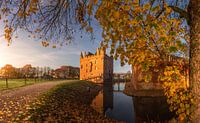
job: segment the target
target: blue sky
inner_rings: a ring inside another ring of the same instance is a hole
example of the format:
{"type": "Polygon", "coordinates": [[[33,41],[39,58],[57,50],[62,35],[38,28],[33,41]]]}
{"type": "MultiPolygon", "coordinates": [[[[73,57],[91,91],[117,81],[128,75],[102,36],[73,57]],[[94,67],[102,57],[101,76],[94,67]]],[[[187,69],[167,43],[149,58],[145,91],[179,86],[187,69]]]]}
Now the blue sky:
{"type": "MultiPolygon", "coordinates": [[[[93,41],[90,40],[90,37],[84,34],[84,38],[80,38],[80,32],[76,33],[74,37],[75,37],[74,42],[73,44],[54,49],[55,48],[48,47],[46,48],[42,46],[40,42],[28,37],[28,33],[21,31],[18,32],[18,38],[13,40],[11,46],[7,46],[7,42],[5,41],[4,37],[0,36],[0,67],[4,66],[6,64],[11,64],[16,67],[21,67],[26,64],[31,64],[34,66],[49,66],[52,68],[56,68],[62,65],[68,65],[80,67],[79,66],[80,59],[79,61],[81,51],[89,51],[94,53],[99,46],[99,42],[102,40],[101,36],[101,32],[100,34],[97,27],[95,32],[95,38],[97,38],[93,41]]],[[[114,62],[114,72],[126,72],[132,68],[128,65],[124,65],[126,66],[122,67],[121,68],[119,60],[115,61],[114,62]]],[[[0,35],[4,34],[3,33],[3,28],[1,25],[0,31],[0,35]]]]}

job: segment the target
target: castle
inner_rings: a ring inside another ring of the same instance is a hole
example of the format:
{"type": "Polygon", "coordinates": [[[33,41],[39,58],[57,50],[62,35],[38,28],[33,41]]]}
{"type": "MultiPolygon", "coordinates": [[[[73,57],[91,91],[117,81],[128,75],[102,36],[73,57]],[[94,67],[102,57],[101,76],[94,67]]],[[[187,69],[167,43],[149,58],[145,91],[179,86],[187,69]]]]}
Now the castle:
{"type": "Polygon", "coordinates": [[[105,50],[97,48],[97,50],[95,54],[90,53],[92,52],[85,53],[87,52],[81,52],[80,61],[80,80],[86,80],[91,81],[97,83],[102,83],[106,81],[112,81],[113,73],[113,58],[106,55],[105,50]]]}

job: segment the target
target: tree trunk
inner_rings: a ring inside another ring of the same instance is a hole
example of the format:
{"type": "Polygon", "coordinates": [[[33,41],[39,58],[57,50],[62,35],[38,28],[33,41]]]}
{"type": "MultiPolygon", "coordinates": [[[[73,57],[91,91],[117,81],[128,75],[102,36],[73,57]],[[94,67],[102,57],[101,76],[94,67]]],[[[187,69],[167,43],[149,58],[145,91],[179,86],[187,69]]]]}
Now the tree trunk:
{"type": "Polygon", "coordinates": [[[200,120],[200,0],[190,0],[189,4],[188,9],[190,20],[189,24],[190,26],[190,32],[191,30],[190,39],[191,39],[190,42],[190,82],[193,93],[196,95],[197,99],[197,109],[195,115],[195,119],[194,117],[195,122],[199,122],[200,120]]]}
{"type": "Polygon", "coordinates": [[[8,78],[6,78],[6,88],[8,88],[8,78]]]}

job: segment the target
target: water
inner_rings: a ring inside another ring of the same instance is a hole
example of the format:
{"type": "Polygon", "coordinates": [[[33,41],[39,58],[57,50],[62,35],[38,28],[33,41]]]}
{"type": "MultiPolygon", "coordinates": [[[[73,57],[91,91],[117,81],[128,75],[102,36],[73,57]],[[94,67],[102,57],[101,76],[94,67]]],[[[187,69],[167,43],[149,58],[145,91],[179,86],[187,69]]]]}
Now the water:
{"type": "Polygon", "coordinates": [[[125,83],[117,83],[113,85],[104,85],[103,89],[102,89],[92,102],[91,106],[97,111],[109,117],[118,121],[123,121],[127,123],[138,123],[146,121],[146,122],[155,121],[166,121],[172,118],[173,114],[169,112],[167,103],[165,98],[163,97],[134,97],[128,96],[123,93],[123,91],[125,87],[125,83]]]}

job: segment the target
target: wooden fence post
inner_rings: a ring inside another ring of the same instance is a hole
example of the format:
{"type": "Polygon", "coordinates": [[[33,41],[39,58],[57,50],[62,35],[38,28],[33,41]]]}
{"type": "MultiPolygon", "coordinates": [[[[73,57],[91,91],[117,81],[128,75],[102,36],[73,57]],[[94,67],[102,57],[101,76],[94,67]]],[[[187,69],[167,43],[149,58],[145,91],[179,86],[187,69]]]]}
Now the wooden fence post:
{"type": "Polygon", "coordinates": [[[34,77],[35,81],[36,84],[36,77],[34,77]]]}
{"type": "Polygon", "coordinates": [[[25,86],[26,84],[27,79],[25,75],[25,86]]]}

